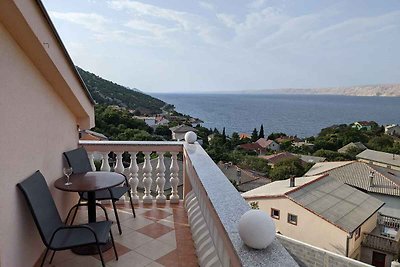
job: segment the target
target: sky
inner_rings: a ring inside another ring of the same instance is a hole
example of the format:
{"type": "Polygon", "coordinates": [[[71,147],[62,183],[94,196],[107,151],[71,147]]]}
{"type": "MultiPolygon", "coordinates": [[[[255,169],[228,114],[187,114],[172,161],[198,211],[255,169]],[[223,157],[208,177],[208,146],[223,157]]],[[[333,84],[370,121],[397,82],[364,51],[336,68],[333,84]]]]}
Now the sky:
{"type": "Polygon", "coordinates": [[[213,1],[153,0],[144,1],[122,0],[42,0],[75,64],[104,78],[126,86],[148,92],[220,92],[288,88],[308,88],[349,86],[400,82],[400,0],[350,0],[343,1],[313,0],[251,0],[217,0],[213,1]]]}

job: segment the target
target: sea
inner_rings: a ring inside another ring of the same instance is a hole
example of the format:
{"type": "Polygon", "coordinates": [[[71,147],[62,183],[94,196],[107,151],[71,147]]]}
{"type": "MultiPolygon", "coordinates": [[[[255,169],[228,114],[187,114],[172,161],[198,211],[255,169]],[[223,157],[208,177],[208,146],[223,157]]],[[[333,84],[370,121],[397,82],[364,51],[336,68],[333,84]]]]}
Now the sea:
{"type": "Polygon", "coordinates": [[[172,93],[168,94],[152,94],[156,97],[176,107],[176,111],[204,120],[203,127],[222,130],[224,126],[228,134],[235,132],[244,133],[251,133],[254,128],[259,129],[263,123],[265,135],[274,132],[282,132],[300,137],[307,137],[317,135],[322,128],[337,124],[348,124],[358,121],[375,121],[381,125],[392,124],[400,124],[400,97],[375,97],[353,96],[323,95],[276,95],[264,94],[260,95],[252,94],[185,94],[172,93]]]}

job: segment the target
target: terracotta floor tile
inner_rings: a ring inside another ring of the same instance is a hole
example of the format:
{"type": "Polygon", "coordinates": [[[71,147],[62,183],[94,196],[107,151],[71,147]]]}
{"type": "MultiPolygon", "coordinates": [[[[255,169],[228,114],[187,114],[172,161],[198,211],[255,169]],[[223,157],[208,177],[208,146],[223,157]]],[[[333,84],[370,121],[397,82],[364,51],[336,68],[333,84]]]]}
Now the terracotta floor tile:
{"type": "Polygon", "coordinates": [[[150,219],[158,220],[163,219],[172,215],[170,212],[167,212],[163,210],[159,209],[153,209],[141,214],[144,217],[150,219]]]}
{"type": "MultiPolygon", "coordinates": [[[[115,256],[112,248],[103,254],[105,260],[108,266],[119,267],[142,266],[155,267],[198,267],[198,261],[186,212],[183,205],[183,200],[178,204],[171,204],[168,202],[162,205],[154,203],[150,204],[139,203],[138,205],[134,205],[136,214],[136,218],[133,217],[131,207],[128,201],[123,204],[117,204],[118,212],[120,218],[123,234],[119,236],[116,223],[113,224],[112,228],[120,260],[115,262],[115,256]]],[[[79,256],[69,251],[56,253],[53,264],[44,266],[60,267],[75,266],[89,267],[100,266],[99,256],[79,256]]],[[[79,209],[75,224],[79,222],[83,223],[87,223],[87,207],[79,209]]],[[[111,220],[115,221],[113,208],[111,204],[105,204],[108,214],[111,220]]],[[[97,208],[97,214],[98,220],[105,219],[103,211],[97,208]]]]}
{"type": "MultiPolygon", "coordinates": [[[[105,262],[109,262],[113,260],[115,260],[115,256],[113,248],[112,248],[104,252],[103,253],[103,258],[105,262]]],[[[132,250],[117,242],[115,242],[116,247],[118,254],[119,257],[131,251],[132,250]]],[[[100,260],[100,256],[98,255],[93,255],[91,256],[97,259],[100,260]]]]}
{"type": "Polygon", "coordinates": [[[161,264],[167,267],[173,267],[182,266],[179,261],[179,259],[178,255],[177,250],[173,250],[173,251],[160,258],[156,260],[156,262],[161,264]]]}
{"type": "Polygon", "coordinates": [[[157,223],[153,223],[153,224],[148,225],[137,230],[137,232],[144,234],[153,238],[158,238],[167,233],[173,230],[173,228],[166,226],[162,224],[157,223]]]}

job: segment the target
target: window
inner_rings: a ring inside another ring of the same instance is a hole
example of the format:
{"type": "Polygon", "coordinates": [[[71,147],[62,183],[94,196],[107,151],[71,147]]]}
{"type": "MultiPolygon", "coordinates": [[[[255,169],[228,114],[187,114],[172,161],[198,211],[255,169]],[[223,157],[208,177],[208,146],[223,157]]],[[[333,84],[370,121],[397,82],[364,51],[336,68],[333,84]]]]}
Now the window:
{"type": "Polygon", "coordinates": [[[297,225],[297,215],[292,214],[288,213],[288,223],[295,225],[297,225]]]}
{"type": "Polygon", "coordinates": [[[271,208],[271,217],[279,220],[280,218],[280,210],[275,209],[271,208]]]}
{"type": "Polygon", "coordinates": [[[361,227],[360,227],[356,229],[355,234],[355,240],[356,240],[360,237],[361,231],[361,227]]]}

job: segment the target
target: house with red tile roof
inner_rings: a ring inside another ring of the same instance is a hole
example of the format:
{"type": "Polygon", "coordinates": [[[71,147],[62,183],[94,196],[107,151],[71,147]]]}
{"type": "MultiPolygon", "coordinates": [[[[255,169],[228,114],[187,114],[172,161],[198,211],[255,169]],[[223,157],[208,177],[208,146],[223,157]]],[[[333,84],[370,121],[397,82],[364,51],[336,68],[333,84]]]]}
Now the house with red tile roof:
{"type": "Polygon", "coordinates": [[[365,130],[369,131],[371,130],[373,125],[374,125],[374,122],[372,121],[357,121],[356,123],[355,121],[352,127],[353,128],[355,128],[359,130],[365,130]]]}
{"type": "Polygon", "coordinates": [[[271,150],[276,151],[280,150],[280,145],[276,142],[273,140],[271,140],[263,138],[259,138],[256,142],[257,143],[262,147],[268,150],[271,150]]]}
{"type": "Polygon", "coordinates": [[[248,144],[243,144],[239,145],[239,148],[248,151],[253,151],[261,155],[261,154],[266,152],[266,149],[261,146],[257,143],[246,143],[248,144]]]}
{"type": "Polygon", "coordinates": [[[244,133],[240,133],[239,136],[241,140],[246,139],[246,138],[249,139],[251,138],[250,134],[244,133]]]}

